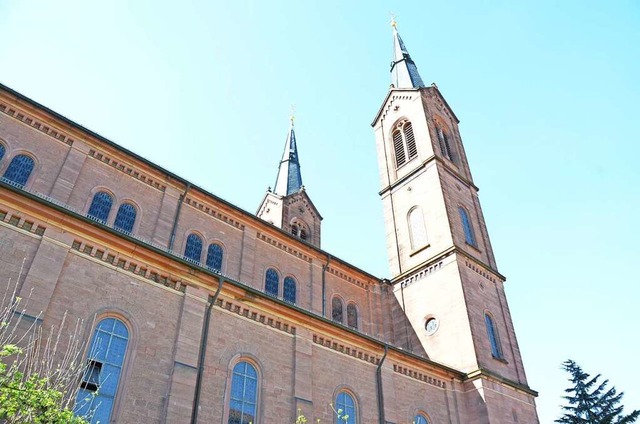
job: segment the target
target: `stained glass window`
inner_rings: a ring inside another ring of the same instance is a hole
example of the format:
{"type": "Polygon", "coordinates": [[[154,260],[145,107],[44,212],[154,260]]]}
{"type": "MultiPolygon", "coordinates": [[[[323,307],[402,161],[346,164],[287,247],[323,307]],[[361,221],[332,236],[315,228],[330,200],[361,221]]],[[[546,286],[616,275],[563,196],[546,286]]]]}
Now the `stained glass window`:
{"type": "Polygon", "coordinates": [[[413,421],[413,424],[429,424],[429,422],[427,418],[423,414],[420,414],[416,415],[413,421]]]}
{"type": "Polygon", "coordinates": [[[357,424],[356,408],[355,403],[353,397],[349,393],[342,391],[337,396],[335,406],[336,414],[335,424],[357,424]]]}
{"type": "Polygon", "coordinates": [[[424,246],[428,243],[427,233],[423,213],[421,208],[416,206],[409,211],[408,219],[412,249],[418,249],[424,246]]]}
{"type": "Polygon", "coordinates": [[[472,246],[476,246],[476,241],[472,226],[467,211],[463,207],[459,207],[459,212],[461,219],[464,231],[466,242],[472,246]]]}
{"type": "Polygon", "coordinates": [[[338,297],[334,297],[332,300],[332,320],[336,322],[342,323],[343,321],[343,305],[342,300],[338,297]]]}
{"type": "Polygon", "coordinates": [[[129,335],[128,329],[123,322],[115,318],[107,318],[99,322],[94,333],[89,350],[87,368],[83,377],[76,399],[76,403],[74,411],[76,415],[85,417],[92,423],[109,423],[114,402],[117,392],[128,343],[129,335]]]}
{"type": "Polygon", "coordinates": [[[222,269],[223,253],[223,249],[221,245],[216,243],[211,243],[208,248],[206,264],[209,267],[218,271],[222,269]]]}
{"type": "Polygon", "coordinates": [[[113,203],[113,199],[111,195],[105,192],[97,192],[94,196],[88,212],[87,216],[103,223],[107,220],[109,214],[113,203]]]}
{"type": "Polygon", "coordinates": [[[350,302],[347,306],[347,325],[352,328],[357,329],[358,327],[358,313],[356,305],[350,302]]]}
{"type": "Polygon", "coordinates": [[[485,322],[489,339],[491,346],[492,356],[499,359],[503,358],[503,354],[498,335],[497,330],[495,327],[493,320],[489,314],[485,314],[485,322]]]}
{"type": "Polygon", "coordinates": [[[6,149],[4,145],[0,143],[0,161],[3,158],[5,153],[6,149]]]}
{"type": "Polygon", "coordinates": [[[291,277],[287,277],[284,279],[283,296],[284,300],[293,304],[297,303],[296,302],[296,284],[295,280],[291,277]]]}
{"type": "Polygon", "coordinates": [[[5,172],[3,177],[9,181],[20,187],[24,186],[28,180],[31,173],[34,167],[34,161],[31,157],[24,155],[18,155],[13,158],[5,172]]]}
{"type": "Polygon", "coordinates": [[[254,366],[246,361],[242,361],[235,365],[233,370],[231,388],[228,424],[245,424],[256,423],[257,402],[258,390],[258,375],[254,366]]]}
{"type": "Polygon", "coordinates": [[[279,276],[276,270],[270,268],[267,270],[265,278],[265,289],[266,293],[277,297],[279,290],[279,276]]]}
{"type": "Polygon", "coordinates": [[[198,263],[200,262],[202,253],[202,249],[203,243],[202,238],[195,234],[190,234],[187,238],[184,254],[186,258],[198,263]]]}
{"type": "Polygon", "coordinates": [[[116,216],[114,224],[114,228],[127,233],[132,233],[136,217],[136,210],[134,206],[130,203],[123,203],[119,208],[116,216]]]}

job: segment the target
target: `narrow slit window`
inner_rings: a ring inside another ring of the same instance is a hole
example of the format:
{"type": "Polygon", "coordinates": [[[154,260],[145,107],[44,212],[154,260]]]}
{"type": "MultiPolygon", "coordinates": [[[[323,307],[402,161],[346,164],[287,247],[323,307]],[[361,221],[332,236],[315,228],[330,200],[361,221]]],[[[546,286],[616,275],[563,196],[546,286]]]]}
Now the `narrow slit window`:
{"type": "Polygon", "coordinates": [[[459,212],[461,219],[465,236],[465,239],[468,244],[477,247],[475,235],[473,229],[468,213],[463,207],[459,207],[459,212]]]}
{"type": "Polygon", "coordinates": [[[493,357],[497,359],[503,359],[503,354],[499,339],[498,333],[493,320],[489,314],[485,314],[485,321],[487,332],[491,347],[491,352],[493,357]]]}

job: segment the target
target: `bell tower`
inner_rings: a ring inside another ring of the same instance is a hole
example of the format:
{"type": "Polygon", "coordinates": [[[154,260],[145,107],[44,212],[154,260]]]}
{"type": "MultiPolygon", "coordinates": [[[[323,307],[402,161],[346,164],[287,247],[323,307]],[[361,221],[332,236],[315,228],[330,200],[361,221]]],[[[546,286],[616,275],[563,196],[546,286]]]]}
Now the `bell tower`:
{"type": "Polygon", "coordinates": [[[528,386],[504,290],[505,278],[498,271],[478,196],[478,187],[474,184],[459,130],[459,120],[436,85],[426,86],[393,21],[393,59],[391,65],[391,85],[386,97],[373,122],[377,148],[389,263],[395,294],[430,359],[466,373],[469,377],[468,396],[477,396],[479,401],[468,399],[470,417],[462,422],[485,423],[538,423],[534,399],[536,395],[528,386]]]}
{"type": "Polygon", "coordinates": [[[260,218],[274,225],[315,246],[320,247],[321,236],[320,227],[322,218],[309,197],[302,182],[296,137],[294,129],[294,115],[290,116],[290,126],[286,139],[284,151],[279,166],[276,182],[273,189],[269,188],[256,214],[260,218]]]}

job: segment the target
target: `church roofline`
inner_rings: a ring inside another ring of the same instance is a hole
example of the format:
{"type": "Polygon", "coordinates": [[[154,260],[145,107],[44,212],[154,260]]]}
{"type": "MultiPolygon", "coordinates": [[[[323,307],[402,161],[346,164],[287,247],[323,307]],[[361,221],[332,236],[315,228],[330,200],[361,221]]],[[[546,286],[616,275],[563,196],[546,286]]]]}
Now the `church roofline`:
{"type": "MultiPolygon", "coordinates": [[[[302,240],[279,228],[272,225],[249,212],[221,198],[201,187],[154,163],[85,127],[39,103],[1,83],[0,84],[0,89],[12,96],[17,100],[25,103],[29,106],[40,110],[63,122],[78,131],[86,133],[90,136],[125,154],[162,173],[186,187],[190,187],[191,190],[196,190],[218,202],[237,211],[245,218],[253,222],[257,227],[266,226],[270,229],[278,232],[292,242],[299,243],[310,249],[315,250],[319,255],[331,257],[332,261],[336,261],[370,279],[378,281],[382,281],[384,277],[378,277],[324,250],[314,246],[302,240]]],[[[6,183],[1,185],[5,187],[6,183]]]]}

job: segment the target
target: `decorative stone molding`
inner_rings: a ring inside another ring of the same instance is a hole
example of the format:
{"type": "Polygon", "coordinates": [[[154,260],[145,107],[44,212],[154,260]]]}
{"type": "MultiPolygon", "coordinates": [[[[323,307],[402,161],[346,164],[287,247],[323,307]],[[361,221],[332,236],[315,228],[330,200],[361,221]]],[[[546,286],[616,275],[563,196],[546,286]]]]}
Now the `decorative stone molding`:
{"type": "Polygon", "coordinates": [[[69,136],[58,130],[52,128],[29,115],[21,111],[18,111],[4,103],[0,103],[0,112],[17,120],[45,134],[70,146],[73,144],[74,140],[69,136]]]}
{"type": "Polygon", "coordinates": [[[216,299],[216,305],[230,312],[235,313],[244,317],[263,324],[278,330],[292,335],[296,335],[296,327],[284,322],[278,318],[265,314],[264,311],[259,311],[242,304],[233,302],[227,299],[220,298],[216,299]]]}
{"type": "Polygon", "coordinates": [[[377,356],[357,348],[340,343],[332,340],[326,337],[314,334],[313,337],[313,342],[317,344],[328,348],[364,361],[369,362],[375,365],[379,364],[380,358],[377,356]]]}
{"type": "Polygon", "coordinates": [[[258,232],[257,237],[258,239],[270,244],[288,253],[306,261],[310,263],[312,259],[307,255],[295,249],[288,246],[277,240],[273,239],[262,233],[258,232]]]}
{"type": "Polygon", "coordinates": [[[207,214],[239,229],[244,230],[245,226],[241,223],[219,212],[211,207],[197,201],[190,197],[186,197],[185,203],[207,214]]]}
{"type": "Polygon", "coordinates": [[[89,156],[115,168],[120,171],[146,184],[163,192],[166,190],[166,186],[161,184],[144,174],[137,171],[132,167],[126,164],[117,161],[113,159],[101,152],[91,149],[89,152],[89,156]]]}
{"type": "Polygon", "coordinates": [[[441,380],[403,366],[399,364],[393,364],[393,368],[395,372],[405,375],[409,377],[426,383],[440,388],[446,388],[446,383],[441,380]]]}

